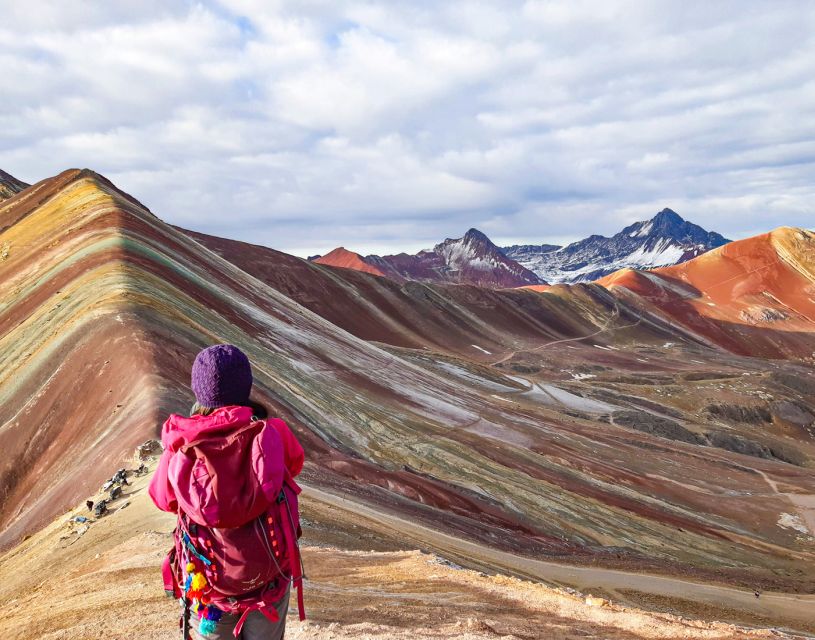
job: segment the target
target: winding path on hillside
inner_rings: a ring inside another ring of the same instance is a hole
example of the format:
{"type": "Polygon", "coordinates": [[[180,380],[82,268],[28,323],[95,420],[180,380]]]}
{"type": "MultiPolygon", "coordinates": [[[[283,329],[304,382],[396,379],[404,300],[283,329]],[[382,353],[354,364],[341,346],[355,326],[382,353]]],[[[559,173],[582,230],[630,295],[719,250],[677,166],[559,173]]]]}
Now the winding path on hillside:
{"type": "Polygon", "coordinates": [[[305,496],[364,518],[399,534],[412,543],[431,548],[436,553],[463,564],[479,563],[539,581],[574,587],[585,592],[596,589],[612,592],[630,590],[712,606],[743,611],[749,616],[765,616],[791,628],[812,629],[815,606],[815,595],[803,595],[788,593],[766,592],[757,599],[752,591],[671,577],[606,568],[578,566],[529,558],[494,549],[449,535],[396,515],[369,507],[362,503],[309,486],[303,486],[305,496]]]}
{"type": "Polygon", "coordinates": [[[806,526],[811,536],[815,536],[815,495],[807,494],[793,494],[782,492],[778,487],[778,483],[770,478],[764,471],[757,469],[753,470],[762,477],[772,490],[774,494],[788,501],[792,509],[801,519],[806,526]]]}
{"type": "MultiPolygon", "coordinates": [[[[533,353],[558,344],[576,342],[595,337],[608,331],[611,327],[612,322],[620,316],[620,310],[619,303],[615,300],[615,308],[611,315],[607,318],[605,323],[593,333],[577,337],[554,340],[523,351],[533,353]]],[[[637,322],[613,328],[613,331],[617,331],[638,326],[643,320],[642,316],[638,314],[637,322]]],[[[515,356],[519,352],[516,350],[498,360],[492,363],[493,366],[503,363],[515,356]]]]}

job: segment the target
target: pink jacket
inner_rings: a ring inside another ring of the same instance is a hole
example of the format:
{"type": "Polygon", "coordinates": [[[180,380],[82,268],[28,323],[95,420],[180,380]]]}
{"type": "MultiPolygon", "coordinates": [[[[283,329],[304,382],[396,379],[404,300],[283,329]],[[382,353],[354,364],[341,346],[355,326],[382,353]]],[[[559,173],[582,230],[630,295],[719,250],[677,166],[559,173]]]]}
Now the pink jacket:
{"type": "Polygon", "coordinates": [[[266,420],[264,425],[252,422],[252,409],[241,406],[221,407],[209,415],[186,417],[173,413],[162,426],[163,453],[149,487],[149,494],[158,508],[170,512],[181,510],[196,523],[212,527],[237,527],[262,514],[278,496],[285,478],[294,478],[303,469],[304,451],[286,423],[277,417],[266,420]]]}

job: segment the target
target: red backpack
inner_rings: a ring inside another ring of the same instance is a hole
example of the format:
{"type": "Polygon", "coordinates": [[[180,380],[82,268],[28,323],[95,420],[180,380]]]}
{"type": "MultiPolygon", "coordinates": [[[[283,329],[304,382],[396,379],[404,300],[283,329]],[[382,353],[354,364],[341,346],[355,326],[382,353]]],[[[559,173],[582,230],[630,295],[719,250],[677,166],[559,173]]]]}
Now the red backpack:
{"type": "Polygon", "coordinates": [[[251,444],[266,425],[264,421],[255,421],[225,438],[203,439],[184,445],[174,455],[184,457],[170,464],[189,469],[193,494],[201,496],[200,512],[208,512],[208,521],[220,526],[205,526],[180,509],[174,534],[175,544],[165,559],[162,568],[166,593],[183,600],[185,608],[182,620],[183,638],[188,639],[190,613],[196,614],[200,621],[199,628],[202,635],[212,631],[224,612],[240,615],[233,634],[237,637],[248,614],[256,609],[275,622],[279,617],[273,605],[282,598],[289,585],[296,589],[300,620],[305,619],[302,587],[303,571],[298,542],[301,532],[299,521],[298,494],[302,491],[286,469],[275,501],[270,505],[254,496],[246,497],[253,488],[243,485],[236,470],[251,464],[251,444]],[[223,512],[235,513],[234,504],[247,505],[242,523],[220,518],[212,497],[217,494],[219,502],[232,505],[223,512]]]}

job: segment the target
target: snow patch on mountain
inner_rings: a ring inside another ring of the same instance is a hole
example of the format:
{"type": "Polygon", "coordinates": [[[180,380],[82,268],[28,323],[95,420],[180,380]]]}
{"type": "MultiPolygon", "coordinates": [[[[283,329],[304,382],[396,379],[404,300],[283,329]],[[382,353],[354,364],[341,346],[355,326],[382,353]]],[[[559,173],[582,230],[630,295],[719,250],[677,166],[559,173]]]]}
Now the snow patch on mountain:
{"type": "Polygon", "coordinates": [[[652,267],[678,263],[686,252],[686,248],[679,245],[673,244],[672,240],[668,238],[661,238],[653,248],[649,249],[645,246],[639,247],[625,258],[628,263],[640,265],[644,267],[652,267]]]}
{"type": "Polygon", "coordinates": [[[653,227],[653,222],[649,222],[638,230],[636,230],[630,234],[630,237],[643,237],[648,235],[653,227]]]}

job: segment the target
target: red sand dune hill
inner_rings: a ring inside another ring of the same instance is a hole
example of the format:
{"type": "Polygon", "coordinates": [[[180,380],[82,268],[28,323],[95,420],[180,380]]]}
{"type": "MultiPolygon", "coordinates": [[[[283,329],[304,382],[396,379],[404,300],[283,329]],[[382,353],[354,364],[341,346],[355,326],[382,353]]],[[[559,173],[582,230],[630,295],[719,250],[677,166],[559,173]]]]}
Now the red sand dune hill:
{"type": "Polygon", "coordinates": [[[622,270],[601,279],[598,283],[623,296],[626,291],[637,295],[654,309],[711,343],[739,354],[772,357],[812,358],[815,347],[815,234],[807,230],[783,227],[769,233],[725,245],[686,263],[645,272],[622,270]]]}
{"type": "Polygon", "coordinates": [[[338,247],[327,254],[314,260],[316,263],[355,270],[379,276],[385,275],[377,268],[365,262],[363,257],[342,247],[338,247]]]}

